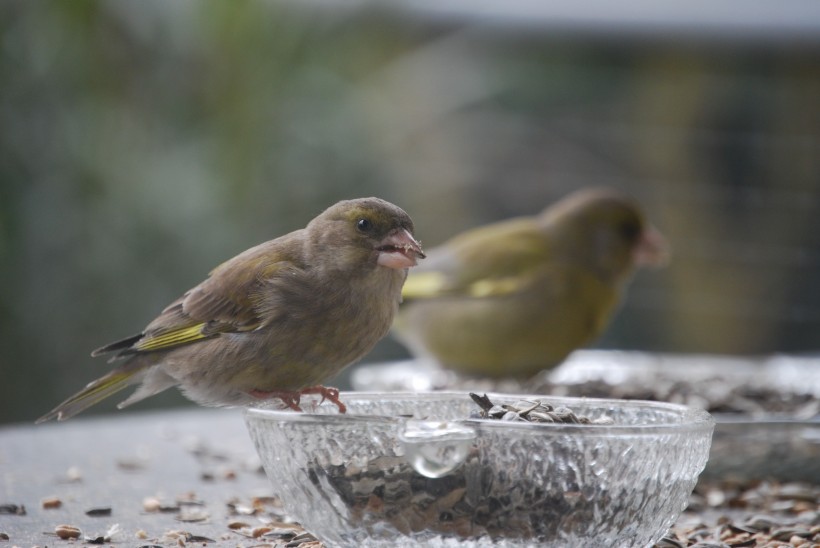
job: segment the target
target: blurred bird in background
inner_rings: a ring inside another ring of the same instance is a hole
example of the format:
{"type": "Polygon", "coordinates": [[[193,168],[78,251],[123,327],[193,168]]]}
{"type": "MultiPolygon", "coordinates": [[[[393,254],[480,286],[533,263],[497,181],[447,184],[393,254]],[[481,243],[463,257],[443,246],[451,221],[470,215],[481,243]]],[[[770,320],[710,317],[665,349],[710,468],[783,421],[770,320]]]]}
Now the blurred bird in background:
{"type": "Polygon", "coordinates": [[[636,202],[612,189],[585,189],[571,194],[534,217],[516,218],[465,231],[429,252],[426,263],[411,273],[403,289],[404,302],[394,327],[397,336],[417,357],[432,358],[445,367],[467,375],[526,378],[560,363],[570,352],[591,342],[604,331],[620,301],[622,294],[638,266],[660,266],[668,262],[668,247],[662,235],[648,222],[636,202]]]}
{"type": "Polygon", "coordinates": [[[345,411],[337,390],[319,385],[364,355],[388,332],[398,305],[407,270],[425,255],[414,237],[412,220],[402,209],[377,197],[339,202],[316,217],[306,227],[247,250],[214,269],[208,278],[170,305],[140,333],[96,350],[91,355],[113,354],[113,360],[124,359],[121,364],[38,420],[66,419],[130,385],[141,383],[136,392],[118,406],[122,408],[177,385],[188,398],[203,405],[246,405],[263,398],[279,398],[292,409],[298,410],[301,394],[319,394],[345,411]]]}

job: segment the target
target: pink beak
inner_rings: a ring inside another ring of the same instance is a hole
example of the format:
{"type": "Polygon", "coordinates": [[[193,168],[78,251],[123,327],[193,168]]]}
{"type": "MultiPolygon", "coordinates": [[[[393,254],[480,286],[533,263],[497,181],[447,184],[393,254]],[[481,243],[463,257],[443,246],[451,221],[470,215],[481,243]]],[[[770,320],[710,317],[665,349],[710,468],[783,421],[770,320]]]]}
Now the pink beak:
{"type": "Polygon", "coordinates": [[[671,253],[670,248],[666,240],[660,232],[650,224],[644,230],[640,237],[636,246],[633,250],[633,260],[637,266],[642,266],[661,267],[669,263],[671,253]]]}
{"type": "Polygon", "coordinates": [[[377,263],[388,268],[399,269],[404,269],[417,265],[417,259],[424,259],[425,255],[420,245],[406,229],[398,229],[391,232],[381,243],[377,249],[379,253],[377,263]]]}

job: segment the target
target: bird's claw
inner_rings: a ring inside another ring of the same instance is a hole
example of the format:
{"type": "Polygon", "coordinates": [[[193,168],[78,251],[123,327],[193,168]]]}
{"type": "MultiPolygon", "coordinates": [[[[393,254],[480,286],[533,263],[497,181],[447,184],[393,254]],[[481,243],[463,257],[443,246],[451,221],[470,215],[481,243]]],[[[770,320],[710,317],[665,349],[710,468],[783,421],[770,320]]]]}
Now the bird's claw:
{"type": "Polygon", "coordinates": [[[248,391],[248,395],[257,399],[262,399],[279,398],[289,408],[302,413],[301,407],[299,406],[302,395],[321,395],[321,399],[320,404],[326,400],[336,405],[340,414],[346,413],[346,407],[344,403],[339,400],[339,390],[334,387],[326,387],[319,385],[305,388],[299,391],[265,391],[256,389],[248,391]]]}
{"type": "Polygon", "coordinates": [[[264,391],[255,389],[247,392],[251,396],[257,399],[263,399],[278,398],[289,408],[299,412],[303,412],[299,405],[301,396],[300,392],[284,391],[264,391]]]}
{"type": "Polygon", "coordinates": [[[339,395],[340,393],[338,389],[334,387],[328,387],[317,385],[318,386],[313,386],[302,389],[299,393],[300,395],[307,394],[316,394],[321,395],[322,398],[320,404],[326,400],[336,405],[338,408],[340,414],[346,414],[346,407],[344,403],[339,400],[339,395]]]}

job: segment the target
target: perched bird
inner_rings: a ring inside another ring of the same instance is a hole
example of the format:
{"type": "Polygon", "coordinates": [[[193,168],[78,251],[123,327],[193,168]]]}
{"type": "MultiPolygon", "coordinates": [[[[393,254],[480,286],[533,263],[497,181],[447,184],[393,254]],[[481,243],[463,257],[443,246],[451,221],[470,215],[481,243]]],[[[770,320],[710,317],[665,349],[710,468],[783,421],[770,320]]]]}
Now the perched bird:
{"type": "Polygon", "coordinates": [[[669,252],[662,235],[649,224],[634,201],[610,189],[587,189],[571,194],[537,216],[517,218],[469,230],[458,235],[428,253],[428,260],[410,274],[403,290],[404,301],[395,324],[395,334],[416,356],[431,358],[446,367],[462,373],[490,377],[529,377],[562,361],[572,351],[590,342],[605,329],[626,285],[638,265],[663,265],[669,252]]]}
{"type": "Polygon", "coordinates": [[[90,384],[38,420],[64,420],[132,384],[141,383],[137,390],[118,407],[122,408],[177,385],[188,398],[203,405],[245,405],[263,398],[281,398],[288,407],[299,410],[300,394],[320,394],[345,410],[336,390],[319,384],[366,354],[387,332],[399,305],[401,289],[409,269],[425,254],[413,236],[413,221],[402,209],[377,197],[338,202],[301,229],[254,247],[215,268],[208,278],[165,308],[141,333],[96,349],[91,356],[110,354],[121,363],[106,375],[90,384]]]}

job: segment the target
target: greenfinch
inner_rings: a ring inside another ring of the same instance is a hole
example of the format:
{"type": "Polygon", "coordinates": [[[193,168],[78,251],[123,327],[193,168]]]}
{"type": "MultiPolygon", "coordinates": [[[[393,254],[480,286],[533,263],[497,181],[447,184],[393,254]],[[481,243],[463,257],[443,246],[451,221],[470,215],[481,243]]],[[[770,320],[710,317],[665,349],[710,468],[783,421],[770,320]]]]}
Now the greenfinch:
{"type": "Polygon", "coordinates": [[[401,298],[401,289],[409,269],[425,254],[413,235],[413,220],[401,208],[375,197],[338,202],[317,216],[306,227],[251,248],[215,268],[207,279],[170,304],[140,333],[95,350],[91,356],[110,354],[120,363],[106,375],[94,381],[38,420],[66,419],[130,385],[141,383],[135,392],[119,405],[120,409],[176,385],[191,400],[206,406],[241,406],[266,398],[279,398],[289,407],[298,411],[301,394],[318,394],[346,410],[336,390],[319,384],[366,354],[389,330],[401,298]]]}
{"type": "Polygon", "coordinates": [[[562,361],[572,351],[590,342],[604,330],[621,299],[621,295],[637,266],[664,264],[669,251],[661,234],[648,223],[636,202],[611,189],[587,189],[571,194],[534,217],[516,218],[465,231],[428,253],[427,261],[411,273],[403,289],[404,300],[395,325],[395,335],[418,357],[430,359],[457,372],[475,376],[527,378],[562,361]]]}

